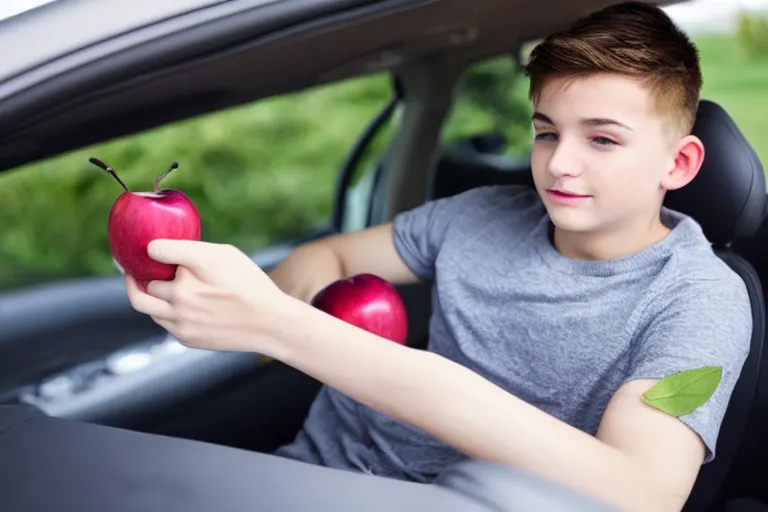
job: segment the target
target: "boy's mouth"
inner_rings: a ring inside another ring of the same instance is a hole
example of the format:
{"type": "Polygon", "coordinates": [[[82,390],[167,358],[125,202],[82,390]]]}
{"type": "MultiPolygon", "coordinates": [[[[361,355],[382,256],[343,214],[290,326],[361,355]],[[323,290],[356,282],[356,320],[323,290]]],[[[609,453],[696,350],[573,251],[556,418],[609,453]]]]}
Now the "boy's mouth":
{"type": "Polygon", "coordinates": [[[592,196],[586,195],[578,194],[567,191],[552,189],[548,189],[547,193],[555,197],[565,199],[579,199],[588,198],[592,196]]]}

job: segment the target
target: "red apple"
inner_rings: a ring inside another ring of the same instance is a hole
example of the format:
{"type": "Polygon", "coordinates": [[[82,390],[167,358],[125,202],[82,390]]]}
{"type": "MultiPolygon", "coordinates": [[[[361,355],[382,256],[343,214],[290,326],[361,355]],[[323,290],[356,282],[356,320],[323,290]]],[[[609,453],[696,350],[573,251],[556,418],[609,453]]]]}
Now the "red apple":
{"type": "Polygon", "coordinates": [[[199,214],[193,202],[183,192],[176,190],[159,190],[160,181],[178,166],[175,162],[169,169],[155,179],[153,192],[130,192],[112,168],[95,158],[91,158],[90,162],[102,168],[115,178],[123,187],[125,191],[115,201],[110,213],[108,223],[108,236],[110,251],[117,265],[126,273],[134,277],[137,281],[146,282],[153,280],[173,280],[177,266],[158,262],[147,255],[147,247],[150,241],[161,238],[172,239],[201,240],[201,222],[199,214]]]}
{"type": "Polygon", "coordinates": [[[338,280],[328,285],[314,296],[311,302],[313,306],[333,316],[372,333],[400,344],[406,344],[408,328],[407,312],[401,297],[393,285],[380,277],[370,274],[359,274],[349,278],[338,280]]]}

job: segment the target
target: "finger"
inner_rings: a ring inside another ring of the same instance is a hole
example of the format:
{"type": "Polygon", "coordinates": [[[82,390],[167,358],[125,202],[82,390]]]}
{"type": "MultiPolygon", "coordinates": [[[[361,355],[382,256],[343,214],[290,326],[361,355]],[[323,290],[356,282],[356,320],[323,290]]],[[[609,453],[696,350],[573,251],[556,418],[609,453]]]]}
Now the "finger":
{"type": "Polygon", "coordinates": [[[148,245],[148,255],[153,259],[159,262],[175,265],[180,265],[195,270],[204,268],[206,263],[213,253],[217,244],[192,240],[160,239],[152,240],[148,245]]]}
{"type": "Polygon", "coordinates": [[[148,294],[164,301],[171,303],[174,293],[175,282],[171,281],[159,281],[152,281],[148,284],[146,289],[148,294]]]}
{"type": "Polygon", "coordinates": [[[176,322],[153,317],[153,320],[178,342],[188,348],[195,348],[195,339],[186,334],[180,330],[176,322]]]}
{"type": "Polygon", "coordinates": [[[140,289],[136,280],[131,276],[126,274],[125,278],[127,295],[132,306],[136,311],[150,316],[172,321],[174,317],[172,306],[167,302],[144,292],[140,289]]]}

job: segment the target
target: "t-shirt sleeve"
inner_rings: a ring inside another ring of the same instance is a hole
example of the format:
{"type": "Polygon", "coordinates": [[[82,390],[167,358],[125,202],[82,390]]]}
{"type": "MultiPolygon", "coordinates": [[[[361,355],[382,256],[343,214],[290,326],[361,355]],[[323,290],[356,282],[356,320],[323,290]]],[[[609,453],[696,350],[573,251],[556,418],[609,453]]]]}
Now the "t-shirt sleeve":
{"type": "Polygon", "coordinates": [[[416,276],[422,279],[432,279],[434,275],[434,263],[445,233],[450,221],[452,207],[455,202],[455,198],[444,198],[446,199],[433,200],[411,210],[398,214],[393,221],[393,232],[395,248],[405,263],[416,276]]]}
{"type": "Polygon", "coordinates": [[[422,279],[433,279],[435,262],[446,237],[447,232],[454,221],[461,216],[471,215],[473,211],[482,206],[484,202],[495,190],[494,188],[479,187],[453,196],[429,201],[415,208],[399,214],[393,219],[394,245],[401,258],[416,276],[422,279]]]}
{"type": "Polygon", "coordinates": [[[750,346],[752,330],[752,316],[749,298],[744,283],[735,274],[729,278],[698,282],[677,288],[668,299],[659,301],[654,308],[656,312],[635,341],[632,354],[629,380],[648,378],[662,378],[677,372],[695,369],[705,366],[721,366],[722,378],[710,399],[692,412],[679,418],[698,434],[706,446],[705,463],[714,459],[716,444],[721,424],[735,385],[739,377],[750,346]]]}

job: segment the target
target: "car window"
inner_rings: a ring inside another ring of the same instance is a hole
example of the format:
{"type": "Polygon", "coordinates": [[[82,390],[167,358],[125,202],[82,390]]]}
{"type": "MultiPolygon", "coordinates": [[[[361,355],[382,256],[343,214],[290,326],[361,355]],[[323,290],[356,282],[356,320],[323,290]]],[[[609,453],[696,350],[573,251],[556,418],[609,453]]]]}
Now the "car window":
{"type": "Polygon", "coordinates": [[[699,49],[704,84],[701,97],[718,102],[733,118],[762,161],[764,168],[768,165],[768,118],[765,114],[768,110],[768,13],[751,13],[745,12],[735,16],[733,25],[727,30],[717,31],[697,30],[691,34],[699,49]]]}
{"type": "Polygon", "coordinates": [[[476,150],[513,156],[527,155],[531,148],[531,108],[527,98],[527,79],[520,71],[512,54],[495,57],[473,64],[462,75],[454,93],[454,102],[443,130],[442,140],[445,145],[468,145],[476,150]]]}
{"type": "Polygon", "coordinates": [[[109,250],[106,229],[110,208],[122,190],[117,182],[87,160],[93,156],[112,166],[132,191],[151,191],[154,179],[176,160],[180,167],[163,180],[164,187],[180,189],[189,195],[201,213],[204,240],[233,244],[248,252],[305,236],[330,220],[339,170],[353,144],[370,120],[386,105],[393,95],[390,77],[382,74],[326,85],[179,122],[0,173],[0,290],[61,279],[116,274],[109,250]]]}
{"type": "Polygon", "coordinates": [[[402,104],[398,101],[382,109],[383,121],[377,126],[359,159],[351,170],[351,175],[345,197],[344,214],[341,220],[341,230],[346,232],[362,229],[371,224],[378,222],[377,214],[381,207],[381,201],[383,197],[382,184],[384,180],[383,161],[386,157],[386,152],[402,120],[402,104]]]}

